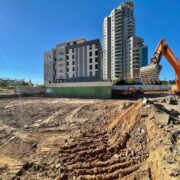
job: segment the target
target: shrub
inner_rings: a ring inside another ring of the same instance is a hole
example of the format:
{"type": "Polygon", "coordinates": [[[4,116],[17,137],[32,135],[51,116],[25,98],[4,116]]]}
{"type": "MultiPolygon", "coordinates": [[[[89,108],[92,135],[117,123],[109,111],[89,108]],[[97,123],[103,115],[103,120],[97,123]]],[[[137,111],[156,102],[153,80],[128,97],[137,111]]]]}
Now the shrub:
{"type": "Polygon", "coordinates": [[[133,79],[128,79],[127,82],[128,85],[134,85],[135,83],[133,79]]]}
{"type": "Polygon", "coordinates": [[[1,82],[0,83],[0,87],[8,87],[8,83],[3,81],[1,82]]]}
{"type": "Polygon", "coordinates": [[[125,84],[125,80],[121,78],[119,78],[114,80],[113,81],[113,85],[124,85],[125,84]]]}

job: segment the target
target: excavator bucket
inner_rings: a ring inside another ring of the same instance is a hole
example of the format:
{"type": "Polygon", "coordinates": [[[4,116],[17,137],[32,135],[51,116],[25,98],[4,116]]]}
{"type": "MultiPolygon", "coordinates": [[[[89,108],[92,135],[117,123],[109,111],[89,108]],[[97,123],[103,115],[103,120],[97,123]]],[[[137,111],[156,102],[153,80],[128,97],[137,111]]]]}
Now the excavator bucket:
{"type": "Polygon", "coordinates": [[[140,70],[140,74],[141,80],[144,85],[150,85],[159,84],[160,80],[159,75],[162,68],[162,66],[157,63],[158,64],[151,64],[147,66],[141,68],[140,70]]]}

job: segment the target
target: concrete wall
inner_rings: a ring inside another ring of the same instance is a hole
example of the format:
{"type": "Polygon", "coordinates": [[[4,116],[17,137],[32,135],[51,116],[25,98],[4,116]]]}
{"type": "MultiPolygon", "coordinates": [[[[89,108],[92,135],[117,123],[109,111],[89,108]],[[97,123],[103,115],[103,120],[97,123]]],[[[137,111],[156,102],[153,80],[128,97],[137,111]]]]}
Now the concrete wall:
{"type": "Polygon", "coordinates": [[[112,88],[112,90],[126,90],[129,88],[127,87],[132,87],[132,86],[136,88],[136,89],[141,88],[145,91],[167,91],[171,90],[171,87],[173,86],[169,85],[113,85],[112,88]]]}
{"type": "Polygon", "coordinates": [[[45,89],[44,88],[34,87],[18,87],[15,89],[15,93],[19,95],[19,94],[22,95],[33,95],[38,94],[45,93],[45,89]]]}
{"type": "Polygon", "coordinates": [[[80,82],[82,83],[75,83],[53,84],[46,86],[46,95],[52,97],[59,97],[76,98],[95,98],[106,99],[111,98],[111,82],[88,82],[84,83],[80,82]]]}

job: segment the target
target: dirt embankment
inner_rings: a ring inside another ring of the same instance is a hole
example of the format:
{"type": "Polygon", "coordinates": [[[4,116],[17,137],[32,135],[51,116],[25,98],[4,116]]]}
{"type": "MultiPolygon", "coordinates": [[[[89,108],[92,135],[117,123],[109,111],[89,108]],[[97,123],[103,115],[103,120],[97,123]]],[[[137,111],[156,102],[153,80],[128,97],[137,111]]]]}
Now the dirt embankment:
{"type": "Polygon", "coordinates": [[[59,99],[34,99],[27,98],[19,100],[12,100],[0,101],[0,110],[1,114],[0,119],[0,178],[29,179],[102,179],[106,180],[119,179],[158,179],[159,176],[165,179],[175,179],[179,177],[179,161],[178,157],[179,149],[178,119],[179,113],[167,108],[159,102],[153,103],[152,102],[143,104],[142,99],[136,102],[115,100],[81,100],[59,99]],[[156,118],[156,114],[161,112],[168,114],[172,117],[172,121],[164,125],[157,124],[156,118]]]}

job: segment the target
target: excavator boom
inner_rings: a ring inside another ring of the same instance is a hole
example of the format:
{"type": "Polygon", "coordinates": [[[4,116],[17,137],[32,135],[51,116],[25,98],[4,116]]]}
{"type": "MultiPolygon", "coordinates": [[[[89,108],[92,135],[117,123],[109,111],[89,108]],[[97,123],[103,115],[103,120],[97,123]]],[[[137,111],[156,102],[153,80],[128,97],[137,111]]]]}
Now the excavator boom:
{"type": "Polygon", "coordinates": [[[162,58],[162,56],[165,56],[168,61],[171,65],[176,73],[176,84],[175,89],[176,93],[180,93],[180,62],[176,57],[175,55],[169,47],[164,39],[160,41],[155,51],[154,56],[155,57],[151,58],[151,64],[147,66],[143,67],[140,69],[140,73],[141,79],[143,84],[156,84],[160,82],[159,77],[160,72],[162,68],[159,64],[162,58]]]}

